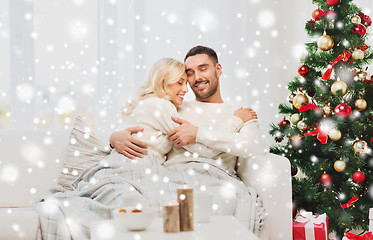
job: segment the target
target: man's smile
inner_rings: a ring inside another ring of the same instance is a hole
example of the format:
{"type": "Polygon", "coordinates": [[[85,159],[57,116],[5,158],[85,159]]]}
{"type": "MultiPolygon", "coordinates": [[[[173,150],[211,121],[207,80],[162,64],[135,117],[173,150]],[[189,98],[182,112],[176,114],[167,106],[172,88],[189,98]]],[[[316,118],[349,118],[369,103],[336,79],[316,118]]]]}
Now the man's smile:
{"type": "Polygon", "coordinates": [[[198,89],[198,90],[202,90],[206,88],[207,83],[210,81],[206,80],[203,80],[205,81],[200,81],[195,84],[194,87],[198,89]]]}

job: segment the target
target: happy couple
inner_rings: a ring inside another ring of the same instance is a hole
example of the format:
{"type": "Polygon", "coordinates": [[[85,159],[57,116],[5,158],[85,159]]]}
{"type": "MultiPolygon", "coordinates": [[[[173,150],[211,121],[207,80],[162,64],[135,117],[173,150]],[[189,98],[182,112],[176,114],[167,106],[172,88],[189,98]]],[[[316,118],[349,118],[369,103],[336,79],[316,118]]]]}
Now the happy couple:
{"type": "Polygon", "coordinates": [[[223,101],[220,91],[219,78],[223,72],[214,49],[202,46],[197,46],[189,50],[183,63],[169,58],[159,60],[152,67],[145,83],[138,91],[137,99],[124,109],[124,113],[131,119],[133,127],[112,134],[110,141],[113,149],[109,155],[95,166],[84,172],[76,183],[76,190],[56,193],[44,202],[38,204],[36,208],[40,219],[41,233],[44,239],[90,239],[90,225],[92,221],[112,218],[112,210],[117,207],[126,200],[136,198],[144,205],[160,209],[162,205],[177,201],[177,188],[185,184],[194,188],[195,192],[206,192],[212,195],[214,214],[219,215],[247,216],[243,221],[256,223],[254,227],[257,233],[265,219],[264,210],[259,196],[252,194],[249,189],[237,176],[235,170],[238,157],[245,158],[264,153],[265,144],[258,126],[258,120],[254,111],[247,108],[238,108],[223,101]],[[187,82],[195,94],[196,101],[184,103],[184,96],[188,91],[187,82]],[[254,213],[242,199],[252,199],[256,207],[254,213]]]}
{"type": "Polygon", "coordinates": [[[136,100],[127,110],[127,114],[133,112],[138,123],[133,127],[111,134],[110,145],[120,153],[132,159],[137,157],[142,158],[148,151],[157,151],[161,157],[160,162],[167,167],[177,162],[188,161],[194,157],[206,157],[210,159],[212,164],[234,174],[237,157],[247,157],[259,154],[263,154],[265,145],[258,127],[258,119],[256,113],[250,108],[238,108],[228,103],[224,102],[221,96],[219,78],[222,73],[222,67],[219,62],[216,52],[210,48],[202,46],[196,46],[187,53],[184,60],[184,64],[172,59],[162,59],[155,63],[150,71],[147,81],[140,89],[136,100]],[[195,101],[183,103],[184,97],[188,90],[186,85],[188,82],[195,95],[195,101]],[[141,137],[137,133],[142,131],[141,137]]]}

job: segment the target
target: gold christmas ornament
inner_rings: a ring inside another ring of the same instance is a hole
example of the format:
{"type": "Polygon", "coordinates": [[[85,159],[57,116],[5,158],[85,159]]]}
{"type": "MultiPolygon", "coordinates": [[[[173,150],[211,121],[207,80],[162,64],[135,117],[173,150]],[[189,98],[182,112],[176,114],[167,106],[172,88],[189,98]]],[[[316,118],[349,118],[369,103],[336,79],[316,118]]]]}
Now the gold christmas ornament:
{"type": "Polygon", "coordinates": [[[299,121],[297,124],[297,128],[300,130],[305,130],[307,127],[306,123],[303,121],[299,121]]]}
{"type": "Polygon", "coordinates": [[[353,148],[355,152],[355,153],[366,154],[368,151],[368,146],[367,142],[366,142],[363,140],[359,140],[357,141],[353,144],[353,148]]]}
{"type": "Polygon", "coordinates": [[[323,51],[327,51],[333,48],[334,44],[334,42],[332,38],[328,35],[325,33],[318,39],[317,44],[318,48],[322,50],[323,51]]]}
{"type": "Polygon", "coordinates": [[[292,124],[297,124],[301,119],[302,118],[300,114],[296,113],[292,115],[291,114],[291,119],[290,120],[292,124]]]}
{"type": "Polygon", "coordinates": [[[338,172],[342,172],[344,171],[346,167],[346,163],[345,162],[341,160],[336,160],[338,161],[335,161],[334,165],[334,169],[338,172]]]}
{"type": "Polygon", "coordinates": [[[336,92],[340,90],[343,91],[339,94],[342,95],[342,96],[346,94],[348,88],[347,84],[343,81],[338,80],[334,82],[331,87],[331,93],[332,91],[333,95],[337,95],[338,93],[336,92]]]}
{"type": "Polygon", "coordinates": [[[361,18],[357,15],[353,16],[351,19],[351,23],[356,24],[360,24],[361,22],[361,18]]]}
{"type": "Polygon", "coordinates": [[[366,109],[367,105],[367,103],[365,99],[359,98],[361,99],[357,99],[355,102],[355,107],[358,111],[362,111],[366,109]]]}
{"type": "Polygon", "coordinates": [[[359,60],[364,59],[364,53],[363,51],[359,49],[355,49],[352,54],[352,58],[355,60],[359,60]]]}
{"type": "Polygon", "coordinates": [[[293,105],[296,109],[300,109],[303,104],[304,103],[308,103],[309,101],[308,97],[304,94],[297,94],[293,99],[293,105]]]}
{"type": "Polygon", "coordinates": [[[341,137],[342,136],[341,132],[337,129],[333,129],[329,132],[328,136],[329,134],[330,139],[334,141],[338,141],[341,137]]]}

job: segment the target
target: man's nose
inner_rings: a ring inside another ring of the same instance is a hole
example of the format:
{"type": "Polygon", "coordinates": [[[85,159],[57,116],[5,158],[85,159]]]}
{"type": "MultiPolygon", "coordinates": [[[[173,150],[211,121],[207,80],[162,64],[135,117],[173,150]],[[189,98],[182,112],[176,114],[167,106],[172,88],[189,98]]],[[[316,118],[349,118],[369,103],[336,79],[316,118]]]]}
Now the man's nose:
{"type": "Polygon", "coordinates": [[[200,74],[197,70],[195,73],[195,78],[196,80],[200,80],[202,78],[202,74],[200,74]]]}

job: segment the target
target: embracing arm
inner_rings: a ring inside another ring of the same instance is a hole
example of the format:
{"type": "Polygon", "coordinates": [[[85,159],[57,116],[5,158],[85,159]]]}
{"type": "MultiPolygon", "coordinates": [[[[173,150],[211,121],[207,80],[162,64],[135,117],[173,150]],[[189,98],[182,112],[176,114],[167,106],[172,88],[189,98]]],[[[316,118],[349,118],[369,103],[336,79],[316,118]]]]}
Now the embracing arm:
{"type": "Polygon", "coordinates": [[[186,121],[178,118],[173,118],[174,121],[180,124],[180,126],[168,132],[168,136],[173,143],[179,146],[184,146],[196,142],[198,142],[208,147],[212,148],[238,156],[244,156],[254,154],[260,154],[264,152],[266,144],[262,138],[262,134],[258,126],[257,114],[250,108],[239,108],[234,113],[219,129],[214,129],[211,127],[199,127],[197,133],[197,128],[193,131],[193,125],[186,121]]]}
{"type": "MultiPolygon", "coordinates": [[[[170,102],[166,100],[158,98],[152,98],[153,101],[144,101],[144,103],[136,108],[134,113],[136,116],[142,123],[160,131],[162,134],[167,135],[167,131],[168,132],[180,126],[179,124],[173,121],[171,117],[176,118],[178,115],[175,106],[170,102]]],[[[186,150],[192,153],[196,153],[200,156],[208,158],[213,158],[222,152],[220,150],[207,147],[205,145],[198,143],[194,143],[187,146],[183,146],[186,150]]],[[[191,125],[192,128],[196,126],[191,125]]]]}
{"type": "Polygon", "coordinates": [[[263,135],[259,128],[259,121],[256,119],[246,122],[239,132],[234,133],[230,132],[226,132],[218,130],[212,130],[205,127],[200,127],[197,134],[196,141],[203,144],[207,146],[213,147],[221,151],[229,153],[236,156],[243,157],[249,157],[250,155],[254,155],[263,154],[266,148],[266,144],[262,136],[263,135]]]}
{"type": "Polygon", "coordinates": [[[148,146],[147,144],[139,140],[132,136],[132,134],[140,132],[144,130],[143,128],[139,127],[130,127],[123,130],[113,132],[110,137],[109,144],[111,148],[115,148],[118,152],[131,159],[136,159],[134,158],[139,157],[141,158],[148,153],[146,149],[148,146]]]}

